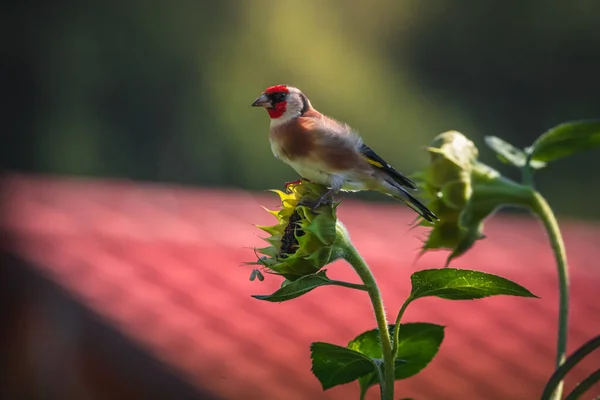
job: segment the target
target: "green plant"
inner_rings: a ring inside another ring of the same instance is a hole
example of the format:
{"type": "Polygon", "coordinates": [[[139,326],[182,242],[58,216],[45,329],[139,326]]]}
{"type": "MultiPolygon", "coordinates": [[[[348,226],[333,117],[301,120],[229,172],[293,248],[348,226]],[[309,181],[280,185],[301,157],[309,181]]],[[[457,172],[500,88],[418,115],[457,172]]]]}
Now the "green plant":
{"type": "MultiPolygon", "coordinates": [[[[270,212],[277,218],[277,225],[259,227],[271,235],[266,240],[270,245],[256,251],[262,255],[253,264],[263,268],[253,270],[251,278],[264,279],[261,271],[282,275],[285,279],[280,289],[269,295],[255,295],[257,299],[275,302],[290,300],[305,294],[320,286],[335,285],[368,292],[377,322],[377,328],[361,334],[344,346],[320,342],[311,344],[312,370],[325,389],[358,380],[362,399],[370,386],[379,385],[382,400],[394,399],[394,382],[417,374],[435,357],[444,337],[444,326],[427,323],[400,323],[408,304],[420,298],[432,296],[450,300],[469,300],[498,295],[537,297],[520,285],[501,277],[478,271],[449,268],[451,260],[465,253],[479,240],[483,239],[484,220],[501,207],[509,205],[524,207],[533,212],[545,225],[555,257],[558,271],[560,299],[556,367],[560,372],[565,359],[568,321],[568,271],[564,244],[555,216],[543,197],[533,187],[533,172],[551,161],[600,145],[600,121],[585,121],[564,124],[552,129],[541,136],[528,148],[521,150],[498,138],[489,137],[485,140],[502,161],[520,168],[524,180],[520,183],[512,181],[478,160],[478,150],[472,142],[459,132],[451,131],[438,135],[428,149],[431,161],[425,170],[414,176],[428,197],[428,207],[441,218],[435,225],[421,219],[420,224],[431,228],[422,250],[449,249],[451,253],[444,268],[418,271],[411,276],[412,289],[397,315],[394,324],[388,324],[382,299],[374,276],[366,263],[352,243],[345,227],[337,218],[336,211],[339,203],[321,205],[315,211],[302,205],[324,194],[324,187],[306,181],[288,186],[286,192],[276,191],[281,199],[282,209],[270,212]],[[362,284],[332,280],[327,277],[324,266],[340,258],[346,260],[361,279],[362,284]]],[[[560,399],[562,394],[562,374],[553,377],[546,390],[553,399],[560,399]]],[[[593,374],[587,384],[597,379],[593,374]]]]}

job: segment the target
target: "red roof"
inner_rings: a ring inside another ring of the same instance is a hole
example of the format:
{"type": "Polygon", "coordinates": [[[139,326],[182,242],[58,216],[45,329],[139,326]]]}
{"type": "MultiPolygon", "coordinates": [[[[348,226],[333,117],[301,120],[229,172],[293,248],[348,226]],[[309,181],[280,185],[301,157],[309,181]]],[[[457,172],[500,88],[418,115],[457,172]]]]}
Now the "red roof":
{"type": "MultiPolygon", "coordinates": [[[[366,294],[338,287],[319,288],[297,300],[276,304],[252,299],[251,294],[268,294],[278,287],[281,279],[267,275],[266,282],[248,281],[251,269],[240,264],[254,259],[253,246],[263,246],[262,235],[252,224],[269,224],[274,221],[260,206],[277,207],[276,195],[235,190],[190,188],[134,182],[16,175],[2,177],[3,201],[0,229],[11,238],[3,243],[4,249],[35,266],[36,270],[70,292],[81,303],[161,361],[173,367],[186,381],[228,399],[345,399],[358,397],[358,384],[350,384],[323,391],[310,370],[309,344],[314,341],[326,341],[342,345],[376,324],[366,294]]],[[[554,366],[557,316],[557,283],[554,262],[541,225],[532,218],[499,215],[486,224],[487,239],[479,242],[472,251],[454,262],[453,266],[499,274],[524,286],[542,299],[502,297],[460,302],[437,299],[420,299],[409,307],[403,322],[421,321],[447,325],[446,337],[435,360],[417,376],[396,383],[398,396],[425,399],[537,399],[554,366]]],[[[442,267],[447,253],[427,254],[413,264],[424,231],[407,229],[414,216],[396,204],[373,204],[345,199],[338,212],[355,244],[370,264],[379,283],[391,320],[410,290],[409,274],[421,269],[442,267]]],[[[600,332],[600,304],[597,293],[600,286],[600,227],[577,222],[562,221],[571,269],[570,352],[600,332]]],[[[600,356],[596,352],[568,376],[567,390],[600,365],[600,356]]],[[[328,267],[329,277],[357,282],[352,270],[341,261],[328,267]]],[[[377,389],[372,387],[369,398],[377,399],[377,389]]]]}

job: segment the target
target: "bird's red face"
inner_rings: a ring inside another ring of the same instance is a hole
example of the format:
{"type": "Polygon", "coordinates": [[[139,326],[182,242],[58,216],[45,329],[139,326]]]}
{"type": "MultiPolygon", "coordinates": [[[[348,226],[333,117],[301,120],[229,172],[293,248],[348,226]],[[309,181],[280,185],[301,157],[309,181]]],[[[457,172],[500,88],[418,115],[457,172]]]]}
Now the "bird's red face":
{"type": "Polygon", "coordinates": [[[272,86],[266,89],[261,96],[256,99],[252,105],[254,107],[262,107],[266,109],[271,119],[276,119],[281,117],[287,110],[289,90],[286,85],[275,85],[277,86],[272,86]]]}

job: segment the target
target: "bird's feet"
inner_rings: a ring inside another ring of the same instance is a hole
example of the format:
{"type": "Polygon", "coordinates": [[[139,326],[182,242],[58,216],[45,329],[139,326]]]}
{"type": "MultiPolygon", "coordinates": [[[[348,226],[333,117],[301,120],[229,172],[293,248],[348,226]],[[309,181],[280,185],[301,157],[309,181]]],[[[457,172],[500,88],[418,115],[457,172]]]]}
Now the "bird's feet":
{"type": "Polygon", "coordinates": [[[305,206],[309,208],[314,212],[316,209],[322,205],[328,204],[332,204],[333,202],[333,196],[334,190],[330,189],[315,201],[303,200],[302,199],[299,203],[298,201],[298,206],[305,206]]]}

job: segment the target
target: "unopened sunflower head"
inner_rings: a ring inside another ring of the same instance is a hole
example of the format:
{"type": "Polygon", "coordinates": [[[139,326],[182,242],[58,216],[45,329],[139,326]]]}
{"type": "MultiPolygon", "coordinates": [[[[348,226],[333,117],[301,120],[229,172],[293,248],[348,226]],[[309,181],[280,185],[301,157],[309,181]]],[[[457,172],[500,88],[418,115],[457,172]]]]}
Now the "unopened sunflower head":
{"type": "Polygon", "coordinates": [[[313,211],[311,207],[300,204],[313,202],[320,198],[325,192],[327,188],[302,179],[301,183],[288,185],[285,193],[278,190],[271,190],[279,195],[282,207],[278,210],[266,210],[277,218],[277,223],[273,226],[257,226],[271,236],[263,239],[268,242],[269,246],[255,250],[261,255],[257,261],[248,264],[263,265],[269,272],[281,275],[291,281],[306,275],[315,273],[323,267],[341,256],[335,245],[338,235],[345,235],[345,228],[337,221],[336,208],[339,203],[322,204],[313,211]]]}
{"type": "Polygon", "coordinates": [[[503,190],[505,184],[497,172],[478,161],[478,150],[472,141],[458,131],[448,131],[437,136],[427,149],[430,155],[430,164],[415,177],[419,185],[429,199],[427,206],[441,219],[434,225],[421,220],[421,225],[433,227],[423,246],[421,254],[429,250],[448,249],[452,251],[447,260],[447,264],[454,258],[463,254],[473,246],[476,241],[485,237],[483,233],[483,220],[491,214],[498,205],[495,198],[488,195],[490,188],[503,190]]]}

